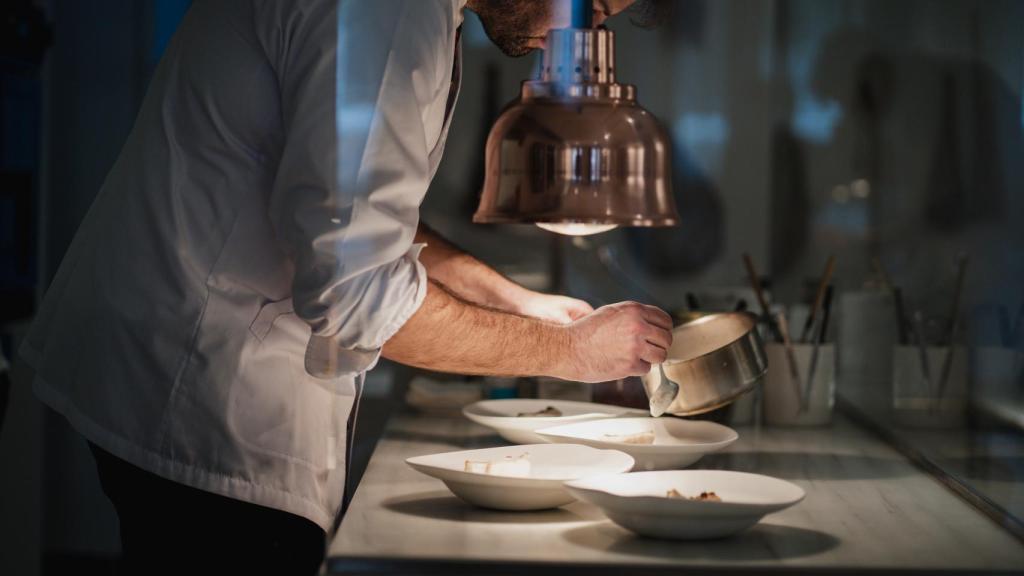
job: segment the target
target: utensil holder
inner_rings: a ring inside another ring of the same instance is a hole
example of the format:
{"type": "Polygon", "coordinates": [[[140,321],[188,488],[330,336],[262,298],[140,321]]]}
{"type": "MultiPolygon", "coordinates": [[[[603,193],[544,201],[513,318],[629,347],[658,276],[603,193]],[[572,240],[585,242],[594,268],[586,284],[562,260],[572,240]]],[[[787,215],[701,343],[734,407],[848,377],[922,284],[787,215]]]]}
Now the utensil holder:
{"type": "Polygon", "coordinates": [[[777,343],[770,343],[765,346],[768,362],[768,368],[765,378],[763,403],[766,424],[784,426],[827,426],[831,421],[835,400],[835,346],[828,343],[818,345],[818,356],[813,375],[808,380],[814,349],[813,344],[794,344],[792,348],[799,380],[794,381],[785,346],[777,343]],[[803,398],[807,399],[806,406],[802,408],[803,398]],[[810,391],[804,389],[809,381],[810,391]]]}
{"type": "Polygon", "coordinates": [[[893,356],[893,417],[898,425],[916,428],[948,428],[964,425],[967,394],[968,371],[966,350],[962,347],[927,347],[923,349],[917,346],[895,346],[893,356]],[[948,356],[950,363],[946,383],[942,386],[943,368],[948,356]],[[943,394],[939,398],[940,388],[943,394]]]}
{"type": "Polygon", "coordinates": [[[846,394],[856,388],[858,392],[864,389],[870,394],[883,393],[885,399],[891,394],[892,358],[893,349],[897,342],[898,329],[895,308],[892,297],[888,292],[846,292],[839,297],[837,344],[837,379],[846,394]]]}

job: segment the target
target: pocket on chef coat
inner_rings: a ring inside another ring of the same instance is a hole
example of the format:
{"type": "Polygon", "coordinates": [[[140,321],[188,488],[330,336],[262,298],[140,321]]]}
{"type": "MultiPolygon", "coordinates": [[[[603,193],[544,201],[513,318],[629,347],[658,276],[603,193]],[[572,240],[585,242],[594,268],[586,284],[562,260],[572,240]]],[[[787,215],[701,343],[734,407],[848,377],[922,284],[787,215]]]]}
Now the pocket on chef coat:
{"type": "Polygon", "coordinates": [[[277,318],[285,314],[294,313],[293,301],[290,297],[279,301],[270,301],[263,305],[249,327],[250,333],[262,342],[267,336],[277,318]]]}
{"type": "Polygon", "coordinates": [[[353,377],[318,378],[307,373],[304,366],[304,355],[311,332],[309,326],[294,313],[290,299],[266,303],[249,326],[249,336],[239,376],[231,386],[228,404],[228,423],[237,441],[251,450],[280,457],[320,470],[331,468],[343,455],[338,453],[344,446],[345,426],[355,398],[355,383],[353,377]]]}

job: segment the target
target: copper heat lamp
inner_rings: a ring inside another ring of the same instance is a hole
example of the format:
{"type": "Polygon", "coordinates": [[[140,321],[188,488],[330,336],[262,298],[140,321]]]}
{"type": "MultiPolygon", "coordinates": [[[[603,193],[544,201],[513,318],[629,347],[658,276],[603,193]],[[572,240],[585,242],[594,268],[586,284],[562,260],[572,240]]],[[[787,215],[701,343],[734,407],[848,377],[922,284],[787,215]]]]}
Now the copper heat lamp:
{"type": "Polygon", "coordinates": [[[523,81],[520,97],[508,105],[492,127],[486,145],[485,183],[474,223],[533,223],[551,231],[573,235],[593,234],[621,226],[675,226],[679,220],[671,189],[670,150],[668,137],[656,119],[636,102],[636,87],[615,82],[614,33],[604,28],[591,28],[592,1],[573,1],[573,27],[548,31],[540,79],[523,81]]]}

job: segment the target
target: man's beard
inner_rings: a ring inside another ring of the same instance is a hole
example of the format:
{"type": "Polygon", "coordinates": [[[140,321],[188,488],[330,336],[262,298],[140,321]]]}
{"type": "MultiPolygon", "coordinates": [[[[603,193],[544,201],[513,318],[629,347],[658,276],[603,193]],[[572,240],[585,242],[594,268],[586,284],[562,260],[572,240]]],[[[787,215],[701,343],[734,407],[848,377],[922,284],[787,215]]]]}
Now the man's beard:
{"type": "Polygon", "coordinates": [[[531,39],[532,34],[550,20],[550,2],[533,2],[526,0],[491,0],[478,13],[486,34],[495,45],[506,55],[512,57],[519,57],[530,53],[534,48],[527,45],[531,39]]]}

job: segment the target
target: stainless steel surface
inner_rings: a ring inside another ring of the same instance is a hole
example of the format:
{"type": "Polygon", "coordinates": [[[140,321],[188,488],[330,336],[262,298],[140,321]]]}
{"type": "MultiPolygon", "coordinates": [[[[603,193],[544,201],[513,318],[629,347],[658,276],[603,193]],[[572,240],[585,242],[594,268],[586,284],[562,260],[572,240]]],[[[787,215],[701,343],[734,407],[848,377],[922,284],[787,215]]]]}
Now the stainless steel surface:
{"type": "MultiPolygon", "coordinates": [[[[897,432],[878,419],[877,414],[866,414],[863,406],[840,397],[838,405],[845,415],[860,426],[876,435],[918,467],[929,474],[1008,532],[1024,544],[1024,516],[1020,515],[1021,503],[1019,484],[992,477],[985,473],[1000,462],[991,460],[986,443],[979,441],[975,432],[921,430],[897,432]]],[[[980,410],[1006,408],[1001,405],[979,405],[980,410]]],[[[1017,419],[1022,411],[1011,409],[1007,415],[1017,419]]]]}
{"type": "Polygon", "coordinates": [[[704,413],[726,405],[753,388],[761,379],[767,368],[766,355],[756,329],[756,319],[752,314],[740,312],[707,315],[673,329],[673,343],[668,354],[668,360],[662,364],[653,366],[651,372],[642,379],[651,404],[651,413],[656,416],[666,413],[683,416],[704,413]],[[671,402],[666,407],[663,398],[667,393],[661,389],[666,379],[677,385],[679,389],[671,402]]]}
{"type": "Polygon", "coordinates": [[[506,108],[492,128],[486,147],[486,174],[481,201],[473,219],[476,223],[525,223],[650,226],[673,226],[679,221],[671,189],[670,153],[668,136],[654,117],[636,103],[635,87],[615,82],[614,33],[605,29],[568,29],[549,31],[540,80],[524,81],[520,97],[506,108]]]}

